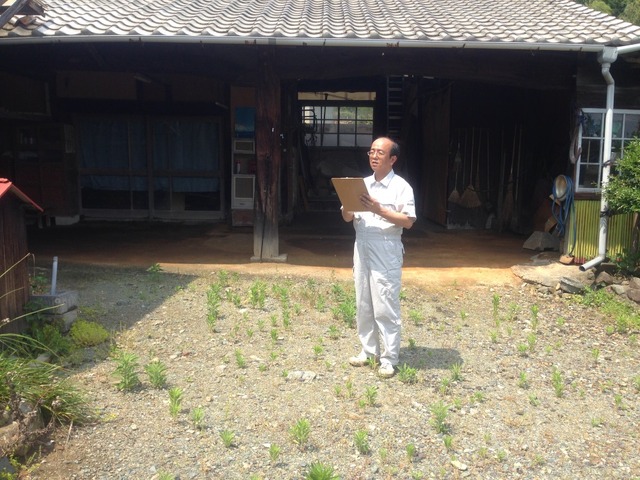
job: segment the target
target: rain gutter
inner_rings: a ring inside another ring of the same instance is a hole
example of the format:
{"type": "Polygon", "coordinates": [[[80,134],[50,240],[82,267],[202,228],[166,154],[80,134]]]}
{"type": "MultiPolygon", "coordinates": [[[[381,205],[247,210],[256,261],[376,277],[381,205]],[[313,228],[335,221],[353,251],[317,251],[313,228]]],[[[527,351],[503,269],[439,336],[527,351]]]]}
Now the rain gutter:
{"type": "Polygon", "coordinates": [[[81,43],[119,43],[123,42],[136,43],[208,44],[258,46],[258,45],[271,46],[348,47],[409,48],[507,50],[576,52],[600,53],[606,46],[602,44],[586,44],[526,42],[508,41],[497,42],[479,41],[413,40],[346,38],[272,37],[230,36],[219,37],[211,36],[194,36],[182,35],[178,36],[164,35],[107,35],[94,34],[90,35],[66,35],[11,37],[0,38],[0,44],[32,44],[81,43]]]}

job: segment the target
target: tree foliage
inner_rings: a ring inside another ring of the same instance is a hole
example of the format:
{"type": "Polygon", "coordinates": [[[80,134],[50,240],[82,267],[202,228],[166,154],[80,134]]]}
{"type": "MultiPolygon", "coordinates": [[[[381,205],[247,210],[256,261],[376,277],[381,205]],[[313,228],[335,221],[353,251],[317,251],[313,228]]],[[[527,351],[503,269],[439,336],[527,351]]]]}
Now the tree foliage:
{"type": "Polygon", "coordinates": [[[624,148],[624,156],[617,162],[614,170],[610,176],[603,192],[607,200],[609,208],[612,213],[636,213],[640,212],[640,139],[636,138],[624,148]]]}
{"type": "Polygon", "coordinates": [[[614,16],[631,23],[638,25],[640,25],[640,0],[576,0],[577,2],[595,10],[614,16]]]}

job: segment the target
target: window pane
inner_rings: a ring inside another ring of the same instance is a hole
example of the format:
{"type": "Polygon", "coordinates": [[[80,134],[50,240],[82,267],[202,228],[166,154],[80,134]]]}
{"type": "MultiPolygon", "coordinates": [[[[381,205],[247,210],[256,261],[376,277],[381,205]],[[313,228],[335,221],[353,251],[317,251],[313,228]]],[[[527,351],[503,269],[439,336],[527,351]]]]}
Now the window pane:
{"type": "Polygon", "coordinates": [[[583,140],[582,145],[581,163],[592,163],[599,164],[600,162],[600,158],[601,142],[598,138],[598,140],[583,140]]]}
{"type": "Polygon", "coordinates": [[[356,118],[356,107],[341,107],[340,110],[340,118],[343,120],[352,120],[356,118]]]}
{"type": "Polygon", "coordinates": [[[357,135],[356,138],[356,142],[358,147],[370,147],[371,143],[372,143],[372,139],[371,135],[357,135]]]}
{"type": "Polygon", "coordinates": [[[579,176],[579,186],[583,188],[591,189],[598,188],[599,184],[599,173],[600,169],[599,165],[588,164],[580,165],[579,176]]]}
{"type": "Polygon", "coordinates": [[[324,136],[323,135],[322,146],[336,146],[338,145],[337,141],[338,137],[337,134],[329,134],[324,136]]]}
{"type": "Polygon", "coordinates": [[[346,136],[347,135],[341,135],[340,138],[340,146],[345,147],[352,147],[356,146],[355,143],[355,139],[354,135],[350,135],[346,136]]]}
{"type": "Polygon", "coordinates": [[[613,117],[612,134],[613,138],[620,138],[623,128],[622,129],[623,119],[623,115],[621,114],[614,114],[613,117]]]}
{"type": "Polygon", "coordinates": [[[583,137],[600,137],[602,134],[602,128],[603,114],[599,113],[585,113],[585,120],[583,128],[583,137]]]}
{"type": "Polygon", "coordinates": [[[372,135],[373,129],[373,121],[359,121],[357,125],[357,133],[360,134],[365,134],[372,135]]]}
{"type": "Polygon", "coordinates": [[[640,136],[640,115],[632,114],[627,114],[625,120],[625,125],[624,138],[630,138],[640,136]]]}
{"type": "Polygon", "coordinates": [[[324,111],[324,115],[320,116],[323,117],[326,119],[338,119],[338,114],[339,110],[338,107],[329,106],[327,107],[322,107],[324,111]]]}
{"type": "Polygon", "coordinates": [[[358,108],[357,116],[358,120],[372,120],[373,118],[373,108],[371,107],[362,107],[358,108]]]}
{"type": "Polygon", "coordinates": [[[349,122],[345,122],[341,123],[340,133],[343,134],[349,134],[349,136],[353,135],[354,134],[356,130],[356,126],[354,122],[350,121],[349,122]]]}

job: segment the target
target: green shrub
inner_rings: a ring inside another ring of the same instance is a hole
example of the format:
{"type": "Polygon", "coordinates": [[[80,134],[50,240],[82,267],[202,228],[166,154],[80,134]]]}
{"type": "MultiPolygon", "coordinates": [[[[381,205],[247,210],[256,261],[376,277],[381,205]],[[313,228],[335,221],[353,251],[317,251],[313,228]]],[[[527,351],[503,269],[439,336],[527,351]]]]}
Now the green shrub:
{"type": "Polygon", "coordinates": [[[70,337],[77,346],[82,347],[89,347],[98,345],[108,340],[110,336],[108,331],[101,325],[95,322],[78,319],[72,326],[70,330],[70,337]]]}

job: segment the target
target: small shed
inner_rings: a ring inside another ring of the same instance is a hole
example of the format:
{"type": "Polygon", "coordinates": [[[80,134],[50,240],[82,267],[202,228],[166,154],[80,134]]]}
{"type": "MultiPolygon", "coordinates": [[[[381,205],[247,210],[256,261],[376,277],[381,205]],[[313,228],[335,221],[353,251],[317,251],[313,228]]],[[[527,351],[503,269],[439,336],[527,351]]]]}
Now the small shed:
{"type": "Polygon", "coordinates": [[[28,300],[30,291],[29,287],[27,234],[25,218],[25,209],[31,209],[42,213],[43,209],[26,195],[9,180],[5,178],[0,178],[0,332],[21,332],[26,322],[18,321],[9,323],[9,319],[13,319],[22,314],[24,306],[28,300]]]}

